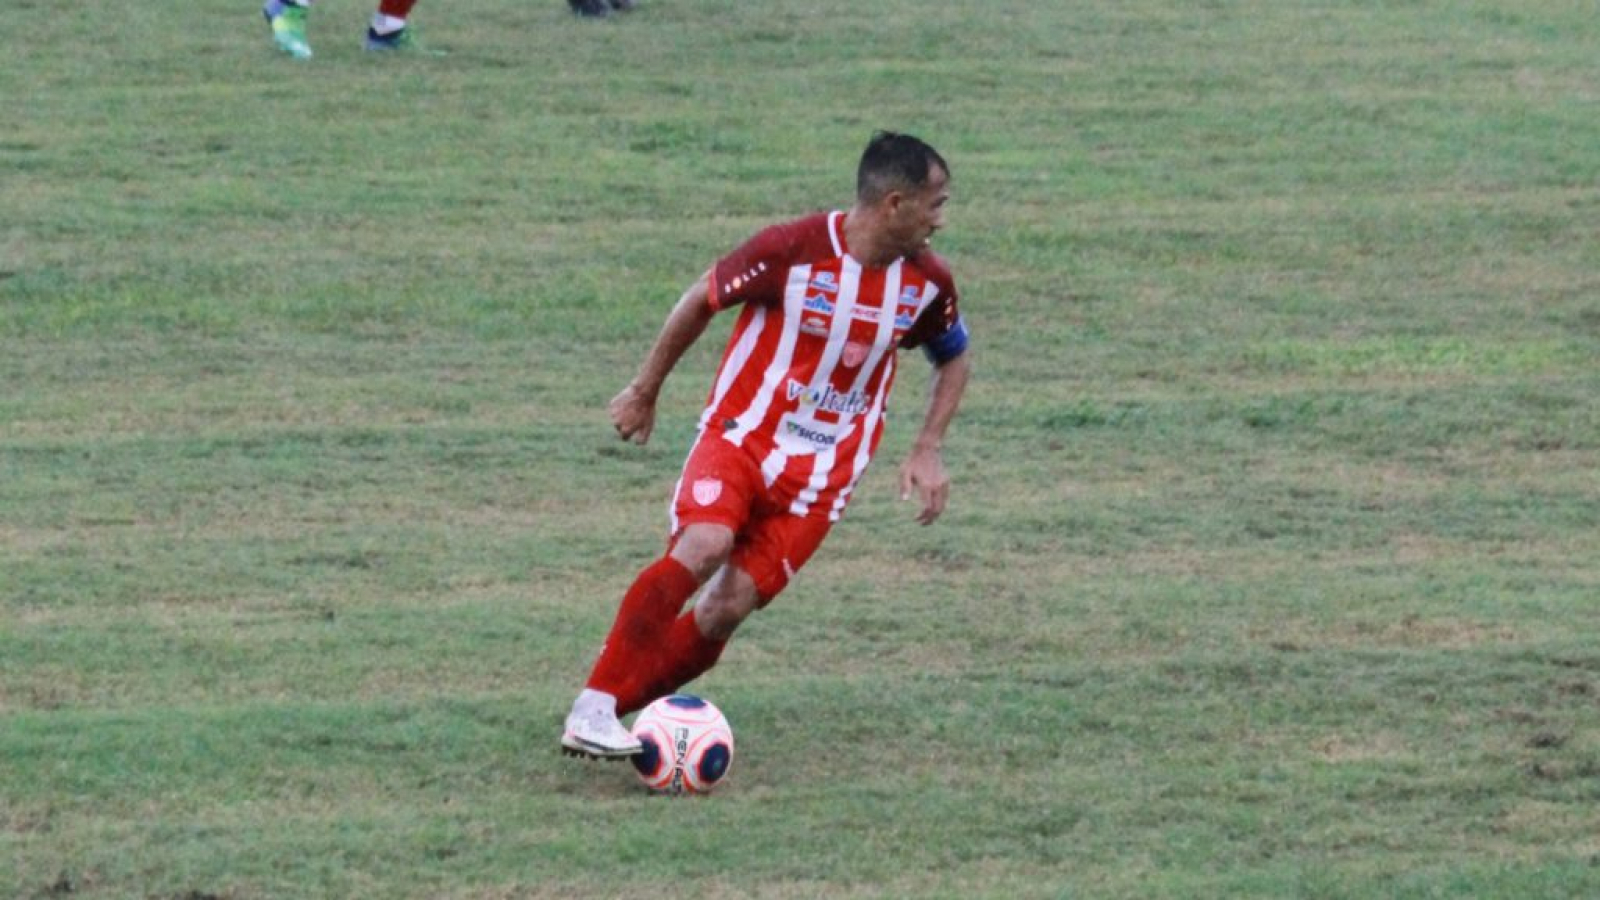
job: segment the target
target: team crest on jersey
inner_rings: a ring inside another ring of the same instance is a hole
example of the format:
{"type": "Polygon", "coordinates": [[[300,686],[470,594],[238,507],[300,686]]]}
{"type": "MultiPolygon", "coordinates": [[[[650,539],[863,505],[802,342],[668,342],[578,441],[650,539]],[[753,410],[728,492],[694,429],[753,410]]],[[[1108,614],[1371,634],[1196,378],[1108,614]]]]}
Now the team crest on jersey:
{"type": "Polygon", "coordinates": [[[709,506],[716,502],[721,496],[723,485],[719,478],[703,478],[695,481],[692,485],[692,495],[697,504],[701,506],[709,506]]]}
{"type": "Polygon", "coordinates": [[[846,344],[842,353],[841,359],[844,365],[849,368],[855,368],[865,361],[871,350],[871,346],[853,341],[846,344]]]}
{"type": "Polygon", "coordinates": [[[824,271],[816,273],[809,282],[809,288],[824,293],[837,294],[839,287],[835,275],[831,272],[824,271]]]}

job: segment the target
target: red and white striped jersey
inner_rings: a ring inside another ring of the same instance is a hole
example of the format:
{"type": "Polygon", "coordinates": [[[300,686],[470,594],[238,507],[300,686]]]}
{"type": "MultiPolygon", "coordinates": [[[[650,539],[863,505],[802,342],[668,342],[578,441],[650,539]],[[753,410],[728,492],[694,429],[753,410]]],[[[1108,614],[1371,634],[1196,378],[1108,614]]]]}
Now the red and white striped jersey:
{"type": "Polygon", "coordinates": [[[788,502],[791,514],[838,519],[881,439],[898,350],[936,340],[960,325],[954,282],[944,261],[927,249],[881,268],[866,268],[850,256],[843,232],[844,212],[820,213],[769,227],[714,265],[710,278],[710,303],[717,311],[742,304],[699,426],[744,449],[759,465],[770,491],[788,502]]]}

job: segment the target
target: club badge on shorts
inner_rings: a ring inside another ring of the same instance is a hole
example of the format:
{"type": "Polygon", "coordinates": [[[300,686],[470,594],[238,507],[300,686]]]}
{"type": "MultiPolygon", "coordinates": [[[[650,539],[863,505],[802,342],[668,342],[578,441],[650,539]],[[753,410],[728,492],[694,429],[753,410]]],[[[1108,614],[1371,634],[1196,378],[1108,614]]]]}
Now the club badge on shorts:
{"type": "Polygon", "coordinates": [[[709,506],[716,502],[721,495],[723,486],[719,478],[703,478],[695,481],[692,485],[692,495],[696,503],[702,506],[709,506]]]}

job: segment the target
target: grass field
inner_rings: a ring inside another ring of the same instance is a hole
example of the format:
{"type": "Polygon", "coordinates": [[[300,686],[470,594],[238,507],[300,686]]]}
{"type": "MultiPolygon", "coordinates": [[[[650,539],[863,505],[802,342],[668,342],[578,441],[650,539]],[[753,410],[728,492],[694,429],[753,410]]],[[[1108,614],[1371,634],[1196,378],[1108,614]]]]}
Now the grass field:
{"type": "Polygon", "coordinates": [[[368,3],[323,0],[312,16],[313,62],[279,59],[250,0],[132,3],[4,0],[0,144],[0,896],[24,898],[881,898],[1589,898],[1600,896],[1600,21],[1591,2],[1248,0],[1090,2],[650,0],[619,22],[581,22],[555,0],[423,1],[414,20],[442,58],[374,59],[359,49],[368,3]],[[952,160],[955,196],[940,248],[955,265],[978,371],[946,450],[956,489],[946,517],[923,530],[892,484],[925,395],[920,356],[908,357],[884,454],[826,548],[779,603],[751,620],[698,690],[727,710],[739,742],[730,784],[709,799],[653,799],[623,770],[558,757],[558,726],[632,574],[661,552],[666,501],[728,324],[718,323],[669,384],[650,446],[616,443],[604,414],[680,291],[717,255],[773,219],[849,202],[855,158],[872,129],[920,133],[952,160]]]}

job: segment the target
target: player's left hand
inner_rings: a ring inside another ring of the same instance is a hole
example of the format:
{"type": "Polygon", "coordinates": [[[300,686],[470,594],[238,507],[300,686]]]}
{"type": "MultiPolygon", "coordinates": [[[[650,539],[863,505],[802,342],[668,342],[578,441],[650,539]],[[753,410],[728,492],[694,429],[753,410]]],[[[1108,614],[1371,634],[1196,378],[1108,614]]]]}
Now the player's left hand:
{"type": "Polygon", "coordinates": [[[923,505],[916,521],[927,526],[937,519],[945,507],[949,491],[949,480],[940,451],[936,448],[919,445],[915,447],[900,468],[900,491],[902,500],[908,500],[915,489],[923,505]]]}

